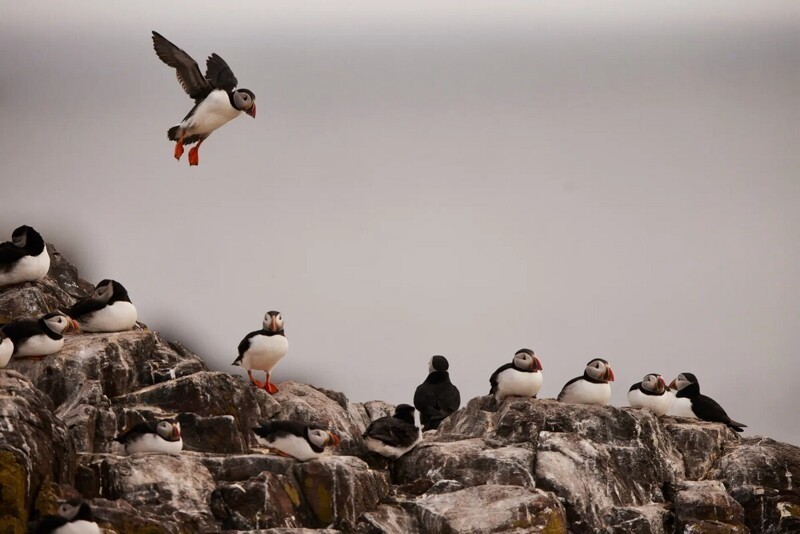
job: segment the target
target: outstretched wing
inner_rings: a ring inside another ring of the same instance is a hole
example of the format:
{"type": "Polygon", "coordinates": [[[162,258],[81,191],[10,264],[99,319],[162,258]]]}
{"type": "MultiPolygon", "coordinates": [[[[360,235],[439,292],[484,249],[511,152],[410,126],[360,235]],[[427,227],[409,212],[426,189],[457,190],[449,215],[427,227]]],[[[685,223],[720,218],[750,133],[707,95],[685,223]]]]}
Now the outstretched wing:
{"type": "Polygon", "coordinates": [[[207,68],[205,77],[210,84],[216,88],[228,91],[232,91],[238,86],[238,81],[230,68],[224,60],[215,53],[213,53],[207,60],[207,68]]]}
{"type": "Polygon", "coordinates": [[[154,49],[158,57],[166,64],[175,69],[177,78],[186,93],[192,98],[196,100],[204,98],[210,93],[213,88],[202,74],[196,61],[184,51],[172,43],[154,30],[152,34],[154,49]]]}

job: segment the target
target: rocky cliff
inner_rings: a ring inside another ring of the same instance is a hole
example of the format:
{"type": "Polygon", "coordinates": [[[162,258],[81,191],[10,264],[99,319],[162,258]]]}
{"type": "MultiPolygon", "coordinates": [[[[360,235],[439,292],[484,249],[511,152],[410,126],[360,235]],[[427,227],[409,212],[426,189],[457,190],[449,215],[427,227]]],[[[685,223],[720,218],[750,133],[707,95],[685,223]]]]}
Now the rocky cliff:
{"type": "MultiPolygon", "coordinates": [[[[209,370],[203,361],[182,346],[143,326],[130,332],[114,334],[80,334],[69,337],[63,350],[40,361],[16,361],[0,372],[0,533],[22,533],[39,515],[53,512],[58,498],[80,492],[90,503],[101,526],[116,533],[166,533],[234,531],[301,532],[305,529],[362,533],[607,532],[800,532],[800,448],[765,438],[740,438],[724,426],[663,418],[638,410],[563,404],[545,400],[474,398],[409,454],[393,463],[369,455],[359,437],[371,420],[390,413],[393,407],[383,402],[350,403],[343,394],[299,383],[282,383],[280,393],[272,397],[237,376],[209,370]],[[318,460],[302,463],[260,452],[249,429],[260,419],[296,418],[328,426],[342,437],[342,446],[318,460]],[[113,436],[137,421],[162,416],[176,417],[181,424],[186,445],[181,455],[124,456],[113,436]]],[[[0,291],[0,320],[34,315],[73,303],[93,288],[51,247],[53,266],[46,280],[0,291]]]]}

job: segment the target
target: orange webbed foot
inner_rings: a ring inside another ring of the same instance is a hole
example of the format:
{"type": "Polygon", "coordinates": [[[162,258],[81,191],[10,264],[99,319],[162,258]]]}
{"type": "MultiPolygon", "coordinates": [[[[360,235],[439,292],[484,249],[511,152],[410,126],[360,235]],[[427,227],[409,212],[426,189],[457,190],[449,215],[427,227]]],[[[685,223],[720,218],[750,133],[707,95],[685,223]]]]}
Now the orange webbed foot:
{"type": "Polygon", "coordinates": [[[178,141],[176,144],[174,151],[174,156],[176,160],[180,160],[180,159],[184,152],[182,141],[178,141]]]}
{"type": "Polygon", "coordinates": [[[195,166],[199,164],[199,159],[198,146],[193,146],[189,151],[188,158],[190,167],[191,166],[195,166]]]}

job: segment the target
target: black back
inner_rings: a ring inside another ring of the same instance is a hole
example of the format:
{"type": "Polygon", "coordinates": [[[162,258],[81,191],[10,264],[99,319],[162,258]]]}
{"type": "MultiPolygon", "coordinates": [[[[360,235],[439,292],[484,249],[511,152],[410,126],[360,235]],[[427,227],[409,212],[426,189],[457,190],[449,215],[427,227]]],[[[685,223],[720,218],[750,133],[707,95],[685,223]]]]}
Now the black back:
{"type": "Polygon", "coordinates": [[[67,519],[59,515],[48,515],[41,518],[36,527],[35,534],[49,534],[70,522],[67,519]]]}
{"type": "Polygon", "coordinates": [[[681,373],[692,383],[675,393],[676,398],[690,398],[692,410],[699,419],[706,421],[723,423],[736,432],[743,432],[743,429],[748,426],[731,419],[720,405],[713,399],[700,393],[699,383],[694,375],[690,373],[681,373]]]}
{"type": "Polygon", "coordinates": [[[14,263],[23,257],[30,255],[35,256],[41,254],[45,247],[45,243],[42,237],[36,230],[29,226],[24,225],[15,229],[12,234],[12,239],[20,236],[26,234],[26,242],[24,247],[17,247],[12,241],[3,242],[0,246],[0,269],[7,271],[12,267],[14,263]]]}
{"type": "Polygon", "coordinates": [[[127,443],[128,441],[132,441],[146,434],[156,434],[157,421],[151,421],[147,422],[142,422],[137,424],[125,432],[118,435],[114,440],[121,443],[127,443]]]}
{"type": "Polygon", "coordinates": [[[442,420],[457,410],[460,406],[460,391],[451,383],[448,371],[432,371],[424,382],[416,388],[414,399],[414,405],[420,413],[420,419],[423,425],[423,430],[437,429],[442,420]]]}
{"type": "Polygon", "coordinates": [[[39,319],[32,319],[28,318],[15,320],[3,326],[2,332],[14,342],[15,346],[30,337],[44,334],[52,339],[57,340],[62,339],[63,335],[54,332],[47,327],[44,323],[45,319],[58,314],[56,311],[43,316],[39,319]]]}
{"type": "Polygon", "coordinates": [[[419,438],[419,428],[414,425],[413,418],[413,414],[414,408],[409,405],[402,404],[397,406],[394,415],[380,418],[372,422],[368,427],[363,437],[370,437],[378,440],[390,446],[401,447],[406,447],[414,443],[419,438]],[[411,422],[408,421],[410,412],[411,422]]]}
{"type": "Polygon", "coordinates": [[[320,453],[325,449],[315,445],[309,438],[309,430],[326,430],[319,426],[306,424],[294,421],[280,420],[272,421],[262,422],[259,427],[252,428],[254,433],[263,438],[290,436],[302,437],[307,441],[314,452],[320,453]]]}

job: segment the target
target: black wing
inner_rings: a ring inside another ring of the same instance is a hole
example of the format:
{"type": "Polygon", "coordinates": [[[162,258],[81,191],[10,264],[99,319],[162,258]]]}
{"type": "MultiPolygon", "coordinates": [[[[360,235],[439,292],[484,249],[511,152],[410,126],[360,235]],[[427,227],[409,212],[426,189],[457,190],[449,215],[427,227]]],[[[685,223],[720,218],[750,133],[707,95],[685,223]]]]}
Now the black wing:
{"type": "Polygon", "coordinates": [[[457,410],[460,405],[460,394],[457,388],[451,383],[439,383],[437,384],[422,384],[416,389],[414,399],[414,405],[420,413],[420,419],[423,425],[423,430],[437,429],[441,421],[457,410]]]}
{"type": "Polygon", "coordinates": [[[251,343],[250,341],[253,336],[264,333],[264,330],[259,330],[248,333],[238,346],[238,350],[239,358],[236,360],[239,361],[244,354],[249,348],[251,343]]]}
{"type": "Polygon", "coordinates": [[[216,88],[225,90],[229,92],[234,90],[239,83],[232,71],[224,60],[215,53],[213,53],[207,60],[206,80],[216,88]]]}
{"type": "Polygon", "coordinates": [[[572,379],[565,384],[562,389],[558,395],[557,400],[561,401],[567,390],[570,385],[579,380],[583,379],[583,376],[579,376],[572,379]]]}
{"type": "Polygon", "coordinates": [[[490,379],[490,394],[495,394],[497,387],[497,378],[500,373],[508,369],[513,367],[513,363],[510,362],[498,368],[491,376],[490,379]]]}
{"type": "Polygon", "coordinates": [[[37,534],[48,534],[65,525],[70,522],[67,519],[59,515],[48,515],[41,518],[37,525],[35,532],[37,534]]]}
{"type": "Polygon", "coordinates": [[[98,300],[92,299],[91,297],[79,301],[66,311],[67,315],[72,318],[75,319],[88,315],[101,309],[105,306],[105,303],[98,300]]]}
{"type": "Polygon", "coordinates": [[[406,446],[412,443],[417,439],[419,430],[416,426],[412,425],[394,417],[383,417],[372,422],[365,432],[364,436],[373,438],[391,446],[406,446]]]}
{"type": "Polygon", "coordinates": [[[176,75],[179,82],[186,93],[192,98],[196,100],[200,100],[206,97],[213,89],[200,70],[196,61],[184,51],[172,43],[154,30],[152,34],[154,49],[158,57],[166,64],[171,67],[176,69],[176,75]]]}
{"type": "Polygon", "coordinates": [[[115,440],[121,443],[126,443],[130,439],[145,434],[156,433],[156,429],[157,423],[149,422],[141,422],[122,434],[116,437],[115,440]]]}
{"type": "Polygon", "coordinates": [[[639,389],[641,385],[641,382],[639,382],[634,384],[629,388],[629,392],[632,391],[639,389]]]}
{"type": "Polygon", "coordinates": [[[718,403],[711,398],[701,394],[692,400],[692,407],[694,412],[702,419],[707,421],[723,423],[738,432],[742,432],[745,425],[732,420],[718,403]]]}
{"type": "Polygon", "coordinates": [[[29,319],[20,319],[6,324],[2,329],[3,333],[8,337],[16,344],[21,339],[35,335],[42,334],[42,331],[37,320],[29,319]]]}
{"type": "Polygon", "coordinates": [[[266,438],[273,435],[277,436],[290,434],[300,436],[305,436],[307,425],[299,422],[278,420],[279,421],[270,421],[261,423],[259,427],[253,428],[253,432],[259,436],[266,438]]]}
{"type": "Polygon", "coordinates": [[[0,266],[11,264],[15,262],[26,255],[27,253],[24,248],[15,246],[10,242],[5,242],[0,245],[0,266]]]}

